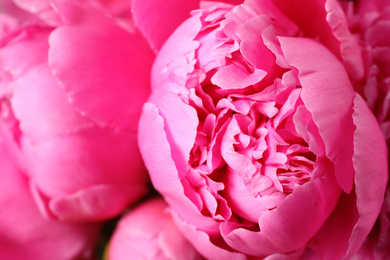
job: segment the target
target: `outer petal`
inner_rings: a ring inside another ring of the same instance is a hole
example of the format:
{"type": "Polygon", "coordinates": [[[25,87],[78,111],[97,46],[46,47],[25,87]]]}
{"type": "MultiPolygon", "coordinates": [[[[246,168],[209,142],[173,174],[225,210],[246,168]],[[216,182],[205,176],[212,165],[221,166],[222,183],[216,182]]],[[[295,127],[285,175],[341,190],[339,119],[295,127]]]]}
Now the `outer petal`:
{"type": "Polygon", "coordinates": [[[353,157],[354,167],[356,173],[354,178],[355,188],[352,194],[343,194],[337,207],[321,230],[309,243],[309,246],[319,255],[320,259],[349,259],[357,252],[372,228],[379,213],[382,203],[388,175],[386,145],[382,134],[373,116],[360,96],[354,97],[354,108],[353,119],[356,126],[356,130],[354,134],[354,143],[355,149],[353,157]]]}
{"type": "Polygon", "coordinates": [[[55,217],[61,219],[103,219],[120,213],[125,207],[134,202],[146,193],[147,176],[136,146],[136,136],[130,137],[128,133],[112,133],[108,131],[92,129],[87,129],[76,134],[56,137],[37,144],[25,142],[24,147],[29,159],[29,169],[28,173],[32,181],[47,200],[38,199],[38,202],[48,204],[44,208],[48,207],[55,217]],[[76,205],[82,206],[78,210],[76,205]],[[112,143],[116,144],[113,148],[112,143]]]}
{"type": "Polygon", "coordinates": [[[185,19],[189,17],[190,11],[199,8],[199,0],[188,0],[184,1],[178,0],[167,0],[163,1],[155,0],[150,0],[146,1],[142,0],[133,0],[133,13],[136,26],[140,29],[147,39],[150,45],[155,51],[159,50],[165,41],[170,35],[185,19]]]}
{"type": "Polygon", "coordinates": [[[67,24],[55,30],[50,37],[49,62],[55,75],[63,86],[71,102],[87,116],[102,126],[111,126],[135,130],[142,105],[149,93],[149,73],[154,55],[141,35],[136,33],[130,34],[117,25],[114,21],[93,9],[87,10],[67,2],[57,5],[67,24]]]}
{"type": "Polygon", "coordinates": [[[354,145],[355,149],[353,157],[354,167],[356,172],[355,177],[356,200],[358,212],[360,217],[352,232],[347,253],[346,258],[353,256],[357,252],[372,228],[381,210],[388,177],[388,171],[387,148],[385,140],[381,131],[374,117],[371,113],[364,100],[357,94],[354,100],[354,110],[353,117],[356,130],[354,137],[354,145]]]}
{"type": "Polygon", "coordinates": [[[202,216],[198,209],[187,197],[180,179],[178,170],[173,157],[180,158],[182,154],[173,154],[170,147],[167,136],[164,130],[167,129],[164,120],[155,104],[147,102],[144,106],[139,126],[138,140],[141,152],[150,174],[153,185],[164,197],[170,206],[181,216],[185,216],[191,223],[195,223],[198,227],[211,232],[218,232],[218,225],[212,219],[202,216]]]}
{"type": "Polygon", "coordinates": [[[352,110],[354,93],[348,76],[342,64],[323,46],[314,40],[305,38],[296,38],[280,37],[281,46],[288,63],[299,71],[298,77],[302,85],[302,92],[301,97],[307,108],[311,112],[314,121],[319,129],[319,132],[324,142],[327,157],[330,158],[335,165],[336,177],[340,186],[347,192],[351,192],[353,185],[354,170],[352,162],[353,148],[353,135],[355,128],[352,121],[352,110]]]}
{"type": "Polygon", "coordinates": [[[28,182],[19,167],[15,163],[14,159],[9,156],[6,146],[7,141],[3,139],[2,129],[0,127],[0,204],[2,208],[0,215],[0,254],[3,259],[21,260],[28,259],[32,259],[49,260],[54,258],[61,260],[90,259],[93,253],[93,249],[99,230],[99,224],[72,224],[49,221],[43,218],[37,209],[29,191],[28,182]]]}

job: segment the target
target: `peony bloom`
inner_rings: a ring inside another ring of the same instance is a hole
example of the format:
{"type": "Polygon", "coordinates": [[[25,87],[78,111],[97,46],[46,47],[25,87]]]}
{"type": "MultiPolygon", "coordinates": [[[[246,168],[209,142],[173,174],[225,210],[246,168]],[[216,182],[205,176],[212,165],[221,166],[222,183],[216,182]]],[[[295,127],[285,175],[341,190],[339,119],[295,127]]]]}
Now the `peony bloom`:
{"type": "Polygon", "coordinates": [[[108,253],[108,260],[124,260],[128,259],[139,260],[190,260],[203,259],[195,250],[179,231],[175,225],[169,213],[167,204],[160,198],[155,198],[145,202],[133,209],[121,218],[117,225],[113,235],[109,244],[108,253]]]}
{"type": "Polygon", "coordinates": [[[48,220],[43,218],[38,210],[30,193],[28,180],[19,166],[17,160],[14,156],[17,152],[15,151],[14,144],[9,141],[4,132],[0,129],[0,205],[2,209],[0,215],[0,254],[2,259],[22,260],[29,259],[50,260],[54,259],[63,260],[82,260],[92,259],[96,240],[100,228],[100,224],[69,224],[48,220]]]}
{"type": "Polygon", "coordinates": [[[18,145],[25,174],[29,177],[30,185],[36,201],[44,215],[54,219],[82,221],[87,220],[103,220],[119,214],[128,206],[147,193],[148,177],[138,149],[136,135],[139,115],[144,101],[149,93],[149,72],[154,55],[139,33],[126,31],[111,17],[99,9],[87,4],[83,5],[62,1],[51,1],[63,24],[53,27],[41,22],[31,21],[11,31],[2,37],[0,44],[0,110],[1,114],[0,127],[13,134],[13,141],[18,145]]]}
{"type": "MultiPolygon", "coordinates": [[[[341,2],[349,22],[350,29],[359,42],[361,48],[365,72],[364,77],[359,80],[354,82],[354,87],[364,98],[376,117],[386,139],[388,147],[390,147],[390,1],[386,0],[361,0],[353,2],[341,2]]],[[[359,257],[365,259],[386,259],[390,258],[390,189],[388,186],[381,214],[374,228],[359,253],[359,257]]]]}
{"type": "MultiPolygon", "coordinates": [[[[362,98],[353,90],[350,79],[360,79],[364,72],[358,45],[348,30],[345,17],[337,2],[331,0],[303,1],[261,0],[248,0],[239,5],[214,2],[203,2],[200,10],[193,11],[192,16],[178,27],[161,48],[152,69],[152,93],[142,111],[138,136],[141,152],[155,188],[162,194],[170,206],[175,222],[187,238],[203,256],[209,259],[350,259],[359,249],[372,228],[380,211],[388,177],[386,144],[378,124],[362,98]]],[[[160,37],[160,32],[145,31],[151,42],[160,37]]]]}

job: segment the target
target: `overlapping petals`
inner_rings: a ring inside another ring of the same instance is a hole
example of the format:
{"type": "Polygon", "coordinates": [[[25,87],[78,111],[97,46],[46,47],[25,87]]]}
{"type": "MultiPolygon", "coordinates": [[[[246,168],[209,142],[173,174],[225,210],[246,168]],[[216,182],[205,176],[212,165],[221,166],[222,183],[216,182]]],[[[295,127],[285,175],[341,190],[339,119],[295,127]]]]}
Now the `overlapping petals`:
{"type": "Polygon", "coordinates": [[[223,3],[206,3],[175,31],[160,50],[152,71],[152,94],[144,107],[139,129],[139,140],[141,151],[155,187],[165,198],[175,213],[175,220],[183,233],[205,257],[241,259],[282,255],[296,257],[313,254],[321,258],[338,259],[356,253],[371,229],[380,211],[387,179],[387,154],[384,139],[375,119],[362,99],[353,90],[350,77],[360,78],[362,70],[353,63],[352,53],[358,52],[357,44],[351,34],[341,34],[346,29],[346,21],[339,6],[333,1],[313,1],[312,8],[316,23],[304,23],[304,12],[290,7],[285,1],[246,1],[241,5],[234,6],[223,3]],[[331,239],[339,241],[338,247],[331,251],[325,249],[331,239]],[[367,179],[374,174],[376,179],[366,186],[367,179]],[[330,236],[325,230],[341,228],[330,236]],[[350,224],[345,227],[344,218],[348,218],[350,224]]]}
{"type": "Polygon", "coordinates": [[[147,77],[154,55],[138,32],[128,32],[113,19],[92,6],[77,4],[66,1],[55,1],[55,8],[63,23],[56,28],[42,23],[22,26],[10,32],[2,39],[0,53],[2,73],[1,88],[1,123],[14,137],[14,142],[19,145],[26,174],[30,177],[33,194],[43,214],[50,218],[75,221],[94,220],[102,220],[118,215],[129,205],[141,198],[147,191],[148,177],[137,147],[136,130],[141,107],[149,92],[149,83],[147,77]],[[116,52],[113,56],[111,48],[115,48],[116,52]],[[97,22],[101,26],[96,30],[97,22]]]}
{"type": "Polygon", "coordinates": [[[2,208],[0,215],[0,254],[3,259],[10,259],[19,260],[32,258],[37,259],[47,260],[55,258],[63,260],[80,259],[92,259],[94,252],[95,243],[100,229],[100,224],[93,223],[81,224],[62,223],[44,219],[38,210],[35,204],[29,189],[29,182],[24,173],[17,156],[17,149],[12,141],[9,140],[10,136],[0,128],[0,204],[2,208]]]}

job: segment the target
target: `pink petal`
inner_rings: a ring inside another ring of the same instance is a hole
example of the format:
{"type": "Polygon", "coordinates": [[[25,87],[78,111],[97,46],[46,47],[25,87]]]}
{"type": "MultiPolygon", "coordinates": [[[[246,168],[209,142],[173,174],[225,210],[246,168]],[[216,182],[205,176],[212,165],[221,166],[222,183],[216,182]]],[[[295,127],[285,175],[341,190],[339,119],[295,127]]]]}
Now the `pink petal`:
{"type": "Polygon", "coordinates": [[[155,51],[158,51],[166,40],[172,33],[184,20],[190,16],[190,11],[199,8],[199,0],[188,0],[184,1],[178,0],[167,0],[163,1],[155,0],[146,1],[140,0],[133,0],[133,6],[132,6],[135,23],[138,29],[142,31],[143,35],[147,38],[150,45],[155,51]]]}
{"type": "Polygon", "coordinates": [[[41,19],[50,25],[54,26],[59,25],[62,23],[62,22],[59,16],[54,10],[52,7],[51,2],[50,0],[13,0],[17,6],[24,10],[28,12],[36,15],[41,19]]]}
{"type": "Polygon", "coordinates": [[[182,235],[174,224],[172,219],[168,211],[167,205],[162,198],[154,198],[143,203],[137,207],[131,210],[121,218],[117,225],[114,233],[110,241],[108,251],[109,259],[115,260],[128,259],[130,255],[132,259],[155,260],[182,259],[189,259],[194,260],[199,259],[203,259],[182,235]]]}
{"type": "Polygon", "coordinates": [[[277,208],[262,215],[259,221],[260,232],[257,232],[235,227],[233,223],[226,222],[221,224],[221,232],[227,244],[236,250],[244,252],[250,255],[262,257],[275,253],[286,253],[303,247],[306,243],[320,228],[334,209],[338,201],[341,192],[332,173],[332,167],[330,161],[325,160],[315,169],[327,177],[318,178],[307,183],[295,189],[293,193],[285,198],[284,200],[277,208]]]}
{"type": "Polygon", "coordinates": [[[326,19],[330,26],[333,34],[335,38],[339,41],[340,49],[340,54],[347,71],[353,80],[356,81],[361,80],[364,75],[364,68],[362,55],[360,47],[356,39],[349,30],[347,21],[344,13],[340,6],[338,1],[332,0],[327,0],[325,6],[327,13],[326,19]]]}
{"type": "Polygon", "coordinates": [[[42,142],[36,143],[26,140],[23,143],[24,152],[28,157],[29,169],[28,174],[49,197],[57,197],[73,193],[95,185],[106,184],[120,184],[125,185],[135,183],[147,185],[147,176],[137,147],[135,134],[126,132],[114,132],[110,130],[91,128],[86,128],[74,133],[57,135],[52,138],[47,138],[42,142]],[[54,173],[52,169],[56,169],[54,173]]]}
{"type": "Polygon", "coordinates": [[[203,216],[195,205],[187,197],[179,176],[178,167],[184,167],[175,164],[175,159],[182,160],[180,153],[174,154],[170,148],[176,144],[169,143],[164,120],[155,104],[147,102],[145,103],[140,121],[138,135],[138,141],[143,158],[150,174],[153,185],[164,197],[170,206],[177,211],[180,216],[187,219],[190,223],[194,223],[196,226],[205,230],[214,230],[216,233],[218,229],[217,223],[212,219],[203,216]]]}
{"type": "Polygon", "coordinates": [[[354,110],[353,117],[356,130],[354,137],[354,141],[355,149],[353,157],[354,166],[356,171],[355,178],[357,208],[360,217],[352,232],[346,257],[352,256],[357,252],[372,228],[380,212],[388,179],[388,174],[387,145],[375,118],[371,113],[364,100],[357,94],[354,100],[354,110]]]}
{"type": "Polygon", "coordinates": [[[298,38],[280,37],[281,46],[288,63],[299,71],[298,77],[302,85],[302,90],[301,97],[306,107],[310,112],[323,140],[327,157],[330,158],[335,165],[336,173],[336,177],[340,186],[348,193],[352,190],[353,184],[354,169],[352,164],[353,146],[353,135],[355,128],[352,121],[352,101],[354,94],[349,78],[343,66],[331,52],[316,41],[306,38],[298,38]]]}
{"type": "Polygon", "coordinates": [[[0,55],[3,69],[11,73],[14,78],[16,78],[26,72],[36,67],[47,62],[47,54],[48,46],[47,39],[52,30],[53,29],[37,26],[26,26],[15,31],[1,42],[3,46],[0,50],[0,55]],[[34,51],[25,52],[26,48],[34,51]]]}
{"type": "Polygon", "coordinates": [[[123,209],[139,200],[144,195],[147,193],[145,186],[139,184],[119,185],[109,185],[104,184],[93,186],[69,195],[48,200],[36,187],[34,193],[36,202],[46,207],[40,210],[50,211],[43,214],[64,221],[98,221],[108,219],[119,215],[123,210],[123,209]]]}
{"type": "MultiPolygon", "coordinates": [[[[165,82],[172,82],[173,80],[170,71],[166,69],[166,66],[174,66],[175,61],[179,61],[178,70],[181,65],[191,65],[192,60],[187,62],[186,56],[190,54],[195,58],[195,50],[199,47],[199,43],[193,40],[202,28],[202,24],[200,20],[200,14],[198,14],[193,16],[184,22],[168,39],[165,45],[162,47],[157,56],[152,68],[152,89],[162,88],[165,82]],[[177,46],[177,42],[183,43],[177,46]]],[[[193,70],[193,64],[192,67],[193,70]]]]}
{"type": "Polygon", "coordinates": [[[318,256],[319,259],[342,259],[346,252],[352,231],[356,222],[358,221],[359,217],[356,206],[356,198],[354,194],[350,195],[343,192],[337,206],[321,229],[317,233],[307,244],[318,256]]]}
{"type": "Polygon", "coordinates": [[[71,103],[89,118],[103,126],[111,126],[135,130],[142,105],[149,93],[149,73],[154,56],[144,40],[139,34],[130,34],[117,25],[114,21],[93,9],[87,10],[67,2],[59,6],[68,24],[57,29],[50,36],[49,62],[54,74],[58,79],[65,90],[71,103]]]}
{"type": "Polygon", "coordinates": [[[43,64],[32,69],[28,72],[17,78],[12,82],[13,96],[11,100],[13,111],[20,122],[19,126],[23,132],[33,143],[37,143],[41,141],[45,141],[54,136],[63,133],[74,133],[85,127],[91,127],[91,122],[82,117],[68,102],[64,93],[52,75],[50,69],[47,65],[43,64]]]}
{"type": "Polygon", "coordinates": [[[234,252],[227,250],[220,246],[215,245],[211,240],[211,237],[205,232],[201,229],[182,220],[178,214],[172,211],[171,210],[171,214],[177,226],[181,231],[181,232],[195,248],[201,255],[207,256],[207,259],[222,259],[243,260],[247,259],[245,255],[240,253],[234,252]]]}
{"type": "Polygon", "coordinates": [[[85,259],[91,257],[98,233],[100,228],[100,224],[91,223],[87,224],[74,224],[50,221],[43,218],[36,207],[28,187],[28,181],[14,159],[10,156],[8,148],[6,144],[5,136],[0,127],[0,206],[5,209],[0,214],[0,254],[2,258],[16,260],[31,259],[52,260],[54,255],[58,259],[85,259]]]}

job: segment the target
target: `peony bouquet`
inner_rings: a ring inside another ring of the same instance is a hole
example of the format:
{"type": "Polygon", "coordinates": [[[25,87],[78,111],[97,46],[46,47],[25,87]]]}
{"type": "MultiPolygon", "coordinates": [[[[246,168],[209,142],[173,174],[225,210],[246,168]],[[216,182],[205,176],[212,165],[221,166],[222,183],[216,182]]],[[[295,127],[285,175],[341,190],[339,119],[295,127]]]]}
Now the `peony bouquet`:
{"type": "Polygon", "coordinates": [[[284,260],[390,259],[390,197],[388,148],[390,144],[390,0],[214,0],[0,0],[0,204],[3,209],[0,215],[0,259],[119,260],[193,260],[197,259],[284,260]]]}

